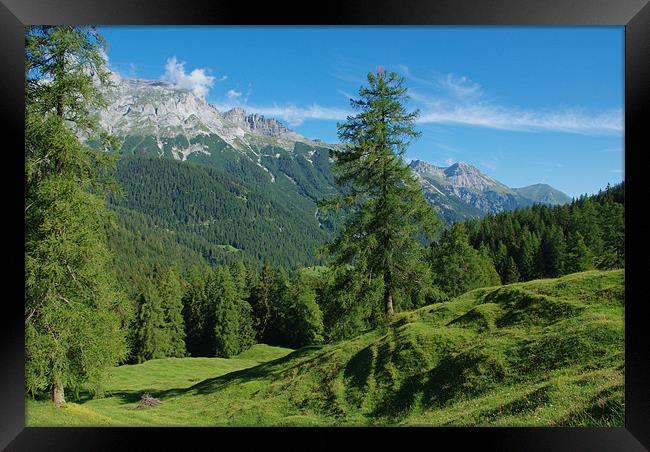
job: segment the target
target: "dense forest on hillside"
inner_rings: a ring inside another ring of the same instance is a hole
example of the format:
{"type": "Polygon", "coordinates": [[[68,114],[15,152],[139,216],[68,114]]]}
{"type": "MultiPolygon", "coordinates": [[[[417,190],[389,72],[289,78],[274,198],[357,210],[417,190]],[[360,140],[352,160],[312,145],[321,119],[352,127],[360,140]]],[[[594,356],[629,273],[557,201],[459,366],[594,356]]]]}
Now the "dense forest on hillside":
{"type": "Polygon", "coordinates": [[[555,277],[594,268],[599,269],[622,268],[625,260],[624,182],[613,187],[609,187],[593,196],[582,196],[569,204],[553,207],[538,205],[496,215],[489,215],[482,219],[467,221],[467,228],[471,244],[478,249],[484,247],[488,249],[503,283],[529,280],[546,277],[555,277]]]}
{"type": "MultiPolygon", "coordinates": [[[[115,222],[108,229],[109,243],[115,254],[115,261],[125,283],[156,265],[173,265],[185,270],[192,264],[224,264],[240,260],[260,266],[265,259],[274,264],[295,268],[319,263],[313,250],[332,236],[334,222],[316,215],[316,204],[298,196],[288,196],[279,184],[270,183],[268,175],[244,159],[226,170],[204,165],[165,159],[137,157],[122,157],[117,164],[115,175],[124,192],[123,196],[110,198],[110,207],[115,213],[115,222]]],[[[283,158],[279,158],[277,165],[289,165],[283,158]]],[[[291,174],[298,169],[283,168],[291,174]]]]}

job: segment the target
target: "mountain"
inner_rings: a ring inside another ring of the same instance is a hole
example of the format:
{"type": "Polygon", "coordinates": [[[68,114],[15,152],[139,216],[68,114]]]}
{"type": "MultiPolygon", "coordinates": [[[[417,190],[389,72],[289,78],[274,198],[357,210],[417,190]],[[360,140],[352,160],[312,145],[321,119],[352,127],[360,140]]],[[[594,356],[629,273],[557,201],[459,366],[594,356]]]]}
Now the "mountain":
{"type": "MultiPolygon", "coordinates": [[[[236,253],[251,261],[269,260],[276,265],[315,264],[314,249],[332,237],[341,223],[341,216],[325,215],[317,208],[317,202],[339,192],[333,177],[330,150],[338,146],[310,139],[290,129],[277,120],[236,108],[222,112],[192,92],[164,82],[122,78],[114,75],[114,88],[106,92],[109,107],[97,113],[101,126],[122,140],[121,154],[124,161],[117,167],[117,177],[127,193],[125,199],[112,199],[112,207],[118,214],[120,230],[111,234],[113,244],[129,255],[130,262],[163,254],[175,260],[174,256],[201,256],[208,262],[219,262],[236,253]]],[[[525,206],[538,202],[554,204],[569,198],[545,184],[513,190],[462,161],[444,169],[417,159],[410,164],[423,189],[425,196],[447,223],[525,206]]]]}
{"type": "Polygon", "coordinates": [[[473,217],[481,217],[489,213],[497,213],[539,203],[554,205],[570,202],[571,198],[559,191],[547,185],[539,184],[517,189],[508,187],[502,183],[484,174],[475,167],[463,162],[458,162],[448,167],[440,167],[421,160],[413,160],[409,165],[422,186],[426,198],[434,207],[440,216],[445,219],[448,223],[473,217]]]}
{"type": "Polygon", "coordinates": [[[513,189],[519,194],[538,203],[553,205],[559,205],[571,202],[572,198],[571,198],[562,192],[546,184],[535,184],[529,186],[513,189]]]}
{"type": "Polygon", "coordinates": [[[212,154],[214,150],[208,143],[201,141],[199,137],[217,137],[219,142],[254,160],[258,160],[259,154],[253,149],[268,146],[280,147],[291,152],[297,142],[309,145],[323,145],[290,130],[274,119],[268,119],[258,114],[247,115],[243,109],[235,108],[222,114],[213,106],[189,90],[178,88],[166,82],[131,79],[116,77],[115,87],[107,91],[108,108],[98,112],[100,123],[108,132],[123,137],[134,136],[147,137],[147,153],[157,152],[159,156],[167,156],[183,160],[195,153],[212,154]],[[185,137],[186,141],[178,140],[179,136],[185,137]]]}

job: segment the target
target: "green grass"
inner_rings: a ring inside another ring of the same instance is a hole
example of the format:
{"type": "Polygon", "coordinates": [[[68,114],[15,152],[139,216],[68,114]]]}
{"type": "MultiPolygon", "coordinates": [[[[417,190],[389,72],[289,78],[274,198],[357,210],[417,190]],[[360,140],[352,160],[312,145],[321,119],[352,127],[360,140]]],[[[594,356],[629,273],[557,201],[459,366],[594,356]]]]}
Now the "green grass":
{"type": "Polygon", "coordinates": [[[624,271],[586,271],[558,278],[474,290],[448,302],[397,314],[388,327],[330,345],[307,347],[294,351],[259,345],[232,359],[202,358],[167,359],[114,369],[108,397],[71,403],[59,411],[44,401],[27,401],[28,425],[344,425],[555,426],[624,426],[624,271]],[[133,410],[145,390],[162,399],[161,405],[141,410],[133,410]]]}

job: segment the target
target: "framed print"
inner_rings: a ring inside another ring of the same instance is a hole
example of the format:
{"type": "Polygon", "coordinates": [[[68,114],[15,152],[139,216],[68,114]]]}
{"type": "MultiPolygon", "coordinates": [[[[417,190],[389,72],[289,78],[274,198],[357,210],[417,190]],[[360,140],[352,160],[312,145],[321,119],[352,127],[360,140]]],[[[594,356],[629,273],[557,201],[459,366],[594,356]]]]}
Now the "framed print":
{"type": "Polygon", "coordinates": [[[225,435],[245,447],[290,441],[302,448],[338,446],[349,439],[398,445],[407,437],[428,444],[444,440],[496,450],[643,450],[650,447],[650,368],[641,294],[644,246],[642,151],[647,142],[642,114],[649,98],[650,8],[644,0],[613,2],[521,2],[507,1],[327,3],[316,14],[270,4],[255,6],[234,2],[1,2],[2,78],[7,143],[5,188],[12,228],[7,240],[17,259],[6,259],[10,292],[4,306],[1,446],[8,450],[107,449],[200,440],[222,444],[225,435]],[[24,142],[24,159],[15,147],[24,142]]]}

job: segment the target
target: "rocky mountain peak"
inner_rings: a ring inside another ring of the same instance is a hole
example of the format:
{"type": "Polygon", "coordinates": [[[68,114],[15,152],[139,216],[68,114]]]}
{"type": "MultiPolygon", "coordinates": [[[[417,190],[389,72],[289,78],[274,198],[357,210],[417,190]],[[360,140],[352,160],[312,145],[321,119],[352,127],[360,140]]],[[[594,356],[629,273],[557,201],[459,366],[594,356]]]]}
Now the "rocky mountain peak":
{"type": "Polygon", "coordinates": [[[244,126],[246,123],[246,112],[243,108],[239,107],[235,107],[223,113],[223,117],[234,124],[241,126],[244,126]]]}
{"type": "Polygon", "coordinates": [[[445,174],[449,176],[460,174],[470,174],[468,173],[477,174],[481,174],[478,169],[464,162],[460,161],[451,165],[445,170],[445,174]]]}
{"type": "Polygon", "coordinates": [[[258,113],[254,113],[247,116],[246,120],[251,131],[264,135],[276,137],[292,132],[278,121],[272,118],[266,118],[258,113]]]}
{"type": "Polygon", "coordinates": [[[258,113],[254,113],[248,114],[242,107],[235,107],[223,113],[223,118],[235,125],[243,129],[256,135],[298,141],[305,141],[305,138],[291,130],[275,119],[266,117],[258,113]]]}
{"type": "Polygon", "coordinates": [[[462,187],[469,188],[474,190],[483,191],[487,189],[492,189],[503,184],[500,184],[490,177],[484,174],[475,167],[463,162],[457,162],[445,169],[444,174],[451,184],[457,187],[462,187]]]}
{"type": "Polygon", "coordinates": [[[439,167],[432,164],[428,162],[421,160],[413,160],[409,165],[413,171],[419,174],[427,174],[431,175],[444,176],[444,172],[445,168],[439,167]]]}
{"type": "Polygon", "coordinates": [[[196,95],[190,90],[178,88],[172,84],[162,81],[125,78],[115,75],[115,88],[107,92],[109,107],[100,112],[100,123],[108,132],[120,136],[134,135],[143,136],[153,136],[162,152],[162,142],[166,139],[173,139],[178,136],[184,136],[189,139],[201,135],[215,134],[235,149],[246,150],[252,146],[263,146],[271,143],[289,150],[293,149],[295,142],[312,142],[286,127],[277,120],[265,117],[257,113],[249,114],[239,106],[222,113],[204,99],[196,95]]]}

